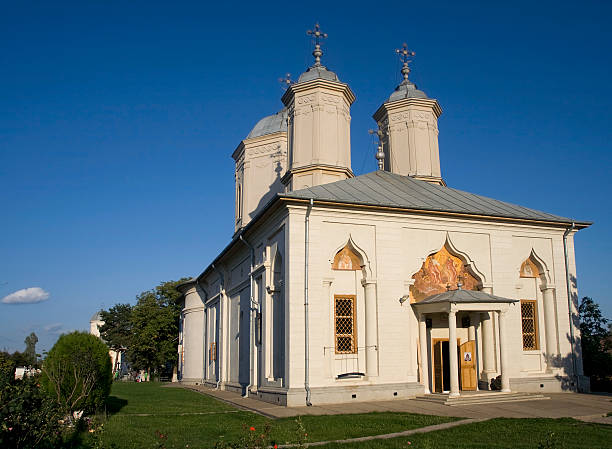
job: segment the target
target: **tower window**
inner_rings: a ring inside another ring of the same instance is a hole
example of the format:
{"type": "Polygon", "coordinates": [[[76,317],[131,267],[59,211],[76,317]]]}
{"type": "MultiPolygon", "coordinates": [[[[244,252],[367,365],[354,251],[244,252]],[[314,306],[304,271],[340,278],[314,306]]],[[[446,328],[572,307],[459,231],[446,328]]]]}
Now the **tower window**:
{"type": "Polygon", "coordinates": [[[538,350],[537,337],[537,318],[536,301],[532,300],[521,300],[522,335],[523,341],[523,350],[538,350]]]}
{"type": "Polygon", "coordinates": [[[355,295],[345,295],[341,296],[335,295],[335,349],[337,354],[353,354],[357,353],[356,336],[356,330],[355,328],[356,318],[355,295]]]}

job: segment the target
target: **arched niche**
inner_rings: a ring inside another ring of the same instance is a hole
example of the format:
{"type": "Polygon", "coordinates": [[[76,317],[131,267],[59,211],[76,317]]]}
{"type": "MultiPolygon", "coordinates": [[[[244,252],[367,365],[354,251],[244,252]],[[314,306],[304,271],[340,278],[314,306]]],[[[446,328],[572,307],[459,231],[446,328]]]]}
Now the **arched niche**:
{"type": "Polygon", "coordinates": [[[370,263],[364,251],[356,245],[351,236],[348,239],[342,246],[336,247],[330,260],[331,264],[331,270],[336,271],[362,271],[364,279],[370,279],[372,274],[371,275],[370,263]]]}
{"type": "Polygon", "coordinates": [[[438,251],[428,256],[423,263],[420,269],[412,277],[413,282],[409,289],[410,302],[413,303],[421,301],[429,296],[458,288],[458,284],[460,281],[464,290],[478,290],[482,285],[482,280],[477,274],[473,272],[469,263],[453,251],[447,241],[443,247],[438,251]]]}
{"type": "Polygon", "coordinates": [[[549,271],[543,259],[538,256],[533,249],[532,249],[529,255],[521,264],[519,270],[519,278],[529,278],[540,279],[540,286],[551,286],[549,271]]]}

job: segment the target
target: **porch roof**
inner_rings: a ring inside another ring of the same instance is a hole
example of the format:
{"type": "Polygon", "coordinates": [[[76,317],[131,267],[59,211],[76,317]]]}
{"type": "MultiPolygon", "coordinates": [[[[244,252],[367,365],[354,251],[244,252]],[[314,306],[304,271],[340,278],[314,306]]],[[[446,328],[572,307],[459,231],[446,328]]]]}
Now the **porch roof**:
{"type": "Polygon", "coordinates": [[[514,303],[519,301],[513,299],[505,298],[486,293],[482,291],[477,291],[458,289],[456,289],[429,296],[421,301],[411,305],[416,306],[430,304],[452,303],[461,304],[479,304],[502,303],[514,303]]]}

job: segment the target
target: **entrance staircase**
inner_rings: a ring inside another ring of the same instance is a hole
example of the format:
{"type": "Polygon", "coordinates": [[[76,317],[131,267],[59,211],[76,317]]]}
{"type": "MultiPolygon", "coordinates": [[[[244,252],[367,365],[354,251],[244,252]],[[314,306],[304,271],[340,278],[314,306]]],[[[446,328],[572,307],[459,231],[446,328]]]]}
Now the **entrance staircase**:
{"type": "Polygon", "coordinates": [[[550,398],[538,393],[505,392],[491,391],[477,391],[475,392],[461,392],[459,397],[449,397],[449,393],[437,393],[418,396],[413,400],[438,403],[442,405],[453,406],[473,405],[499,403],[514,402],[520,402],[538,400],[545,400],[550,398]]]}

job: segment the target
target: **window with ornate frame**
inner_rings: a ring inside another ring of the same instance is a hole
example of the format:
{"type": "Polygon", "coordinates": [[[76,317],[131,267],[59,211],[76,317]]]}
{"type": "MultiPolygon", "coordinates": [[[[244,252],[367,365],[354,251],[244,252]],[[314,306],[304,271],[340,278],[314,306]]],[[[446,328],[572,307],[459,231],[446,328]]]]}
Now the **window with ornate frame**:
{"type": "Polygon", "coordinates": [[[357,354],[356,316],[356,299],[355,295],[334,295],[334,302],[335,347],[336,354],[357,354]]]}
{"type": "Polygon", "coordinates": [[[521,300],[522,337],[523,341],[523,351],[538,350],[538,340],[537,336],[538,332],[537,325],[537,306],[535,300],[521,300]]]}

